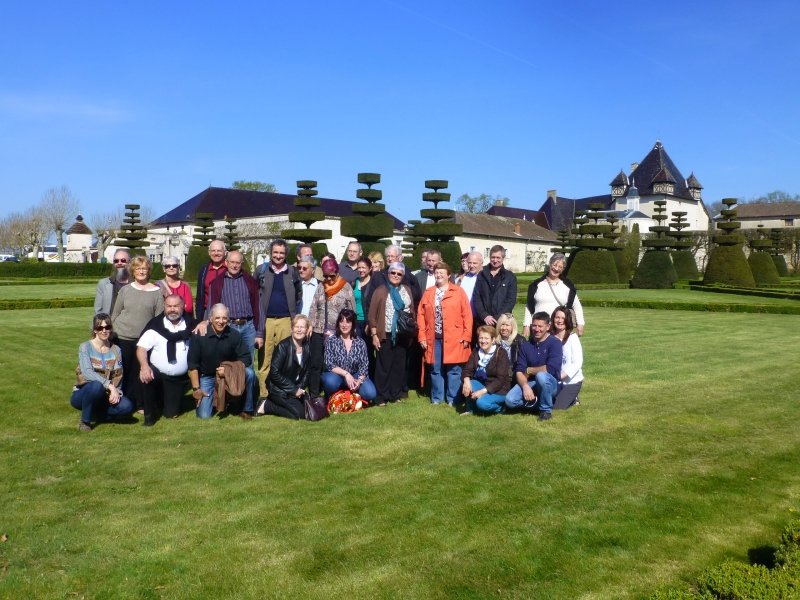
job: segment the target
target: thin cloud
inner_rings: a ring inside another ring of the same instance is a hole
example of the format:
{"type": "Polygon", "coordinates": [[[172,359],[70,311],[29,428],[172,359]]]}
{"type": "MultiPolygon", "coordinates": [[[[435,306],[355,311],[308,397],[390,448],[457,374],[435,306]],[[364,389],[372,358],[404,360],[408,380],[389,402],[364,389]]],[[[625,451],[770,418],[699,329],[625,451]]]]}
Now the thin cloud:
{"type": "Polygon", "coordinates": [[[41,95],[9,94],[0,94],[0,111],[19,118],[51,118],[68,119],[107,123],[114,123],[129,120],[132,116],[129,111],[110,105],[104,105],[85,101],[80,99],[41,95]]]}

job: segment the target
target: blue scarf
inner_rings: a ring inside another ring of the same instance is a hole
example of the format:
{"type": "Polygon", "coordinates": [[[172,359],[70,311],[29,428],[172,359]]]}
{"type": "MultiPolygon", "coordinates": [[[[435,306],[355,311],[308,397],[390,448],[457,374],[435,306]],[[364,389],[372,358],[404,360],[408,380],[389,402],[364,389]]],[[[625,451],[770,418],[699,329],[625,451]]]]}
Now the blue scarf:
{"type": "Polygon", "coordinates": [[[401,297],[399,290],[399,285],[396,287],[388,284],[389,293],[394,306],[395,311],[393,315],[391,327],[391,339],[393,344],[396,344],[398,313],[404,309],[405,305],[401,297]]]}

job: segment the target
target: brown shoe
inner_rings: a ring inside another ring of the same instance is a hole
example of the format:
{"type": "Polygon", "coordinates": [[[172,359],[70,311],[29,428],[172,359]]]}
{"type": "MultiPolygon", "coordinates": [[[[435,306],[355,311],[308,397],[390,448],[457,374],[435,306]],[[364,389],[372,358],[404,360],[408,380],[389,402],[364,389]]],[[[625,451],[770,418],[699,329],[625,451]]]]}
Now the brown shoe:
{"type": "Polygon", "coordinates": [[[247,412],[242,411],[239,415],[243,420],[251,420],[253,417],[253,415],[247,412]]]}

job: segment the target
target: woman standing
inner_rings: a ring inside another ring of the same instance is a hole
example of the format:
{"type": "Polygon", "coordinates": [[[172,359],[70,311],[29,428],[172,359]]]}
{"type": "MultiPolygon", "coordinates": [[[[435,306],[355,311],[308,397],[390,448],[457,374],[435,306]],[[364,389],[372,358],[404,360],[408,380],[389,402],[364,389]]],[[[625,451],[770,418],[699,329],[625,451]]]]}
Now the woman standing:
{"type": "Polygon", "coordinates": [[[112,331],[112,323],[109,315],[101,312],[93,316],[92,339],[81,344],[79,348],[77,380],[70,399],[70,404],[81,412],[78,430],[87,432],[92,430],[91,420],[104,421],[114,417],[123,417],[133,413],[133,405],[129,399],[123,396],[119,386],[122,380],[123,372],[121,349],[110,342],[112,331]]]}
{"type": "Polygon", "coordinates": [[[470,344],[472,333],[472,311],[467,296],[461,287],[450,282],[450,268],[445,262],[438,262],[434,267],[434,277],[435,285],[425,291],[420,302],[418,311],[419,329],[418,339],[424,354],[425,363],[431,366],[430,372],[431,384],[431,403],[439,404],[446,400],[447,404],[452,406],[456,403],[461,386],[461,365],[470,357],[470,344]]]}
{"type": "Polygon", "coordinates": [[[463,386],[462,391],[467,403],[467,410],[464,414],[472,414],[475,410],[486,413],[500,413],[505,403],[505,396],[511,388],[511,381],[509,375],[511,365],[507,353],[495,340],[497,334],[493,327],[487,325],[483,325],[477,328],[478,340],[478,346],[474,349],[462,371],[463,386]]]}
{"type": "Polygon", "coordinates": [[[399,334],[397,324],[399,312],[405,312],[413,317],[414,309],[411,291],[408,285],[402,283],[405,272],[405,264],[395,261],[389,266],[386,285],[378,287],[373,294],[368,314],[368,326],[372,335],[372,343],[376,350],[375,384],[377,389],[376,404],[381,405],[399,400],[403,393],[407,347],[412,339],[399,334]]]}
{"type": "Polygon", "coordinates": [[[309,329],[309,320],[305,315],[297,314],[292,319],[291,335],[278,343],[275,348],[268,377],[268,391],[269,395],[264,406],[264,413],[292,419],[301,419],[305,416],[304,399],[309,364],[311,359],[308,337],[309,329]]]}
{"type": "Polygon", "coordinates": [[[187,314],[193,314],[193,300],[190,286],[180,278],[180,262],[175,256],[169,256],[162,259],[162,267],[166,276],[157,283],[162,286],[165,299],[169,294],[175,294],[181,297],[184,302],[184,312],[187,314]]]}
{"type": "Polygon", "coordinates": [[[377,251],[374,251],[369,253],[368,257],[371,261],[372,265],[372,270],[375,272],[382,272],[384,269],[385,260],[383,254],[377,251]]]}
{"type": "Polygon", "coordinates": [[[355,335],[356,312],[344,308],[339,314],[336,324],[336,334],[327,338],[325,342],[325,361],[326,371],[322,373],[322,383],[325,393],[329,397],[340,389],[346,389],[360,394],[363,399],[371,403],[376,395],[376,388],[368,376],[368,368],[369,364],[366,342],[359,336],[355,335]]]}
{"type": "Polygon", "coordinates": [[[530,336],[530,326],[533,314],[537,312],[545,312],[550,315],[556,307],[563,306],[574,309],[577,321],[576,328],[578,336],[583,335],[585,321],[583,310],[574,285],[571,281],[562,275],[566,265],[566,256],[561,253],[554,253],[550,258],[548,268],[543,276],[533,281],[528,288],[526,305],[523,323],[523,334],[526,339],[530,336]]]}
{"type": "Polygon", "coordinates": [[[359,257],[357,264],[358,277],[354,283],[353,290],[357,323],[357,334],[368,339],[372,336],[366,335],[367,329],[366,323],[370,304],[376,285],[374,285],[371,260],[366,257],[359,257]]]}
{"type": "Polygon", "coordinates": [[[313,396],[321,396],[320,375],[324,358],[325,339],[335,333],[337,320],[341,310],[346,308],[352,310],[356,307],[352,288],[339,273],[339,267],[335,259],[323,258],[322,266],[323,278],[323,284],[317,287],[309,311],[309,320],[312,328],[310,349],[311,357],[311,362],[309,366],[308,381],[309,392],[313,396]]]}
{"type": "Polygon", "coordinates": [[[566,409],[578,403],[578,396],[582,386],[583,376],[582,370],[583,356],[582,347],[579,337],[573,333],[573,325],[570,319],[569,311],[564,307],[558,307],[553,311],[551,321],[551,334],[562,341],[562,367],[560,379],[560,388],[554,400],[554,409],[566,409]]]}
{"type": "Polygon", "coordinates": [[[162,312],[164,307],[164,298],[159,286],[149,281],[152,263],[144,256],[134,256],[128,268],[132,282],[120,290],[111,316],[122,354],[123,370],[122,390],[134,402],[137,409],[142,409],[142,399],[139,390],[139,365],[136,355],[136,344],[145,325],[154,317],[162,312]]]}

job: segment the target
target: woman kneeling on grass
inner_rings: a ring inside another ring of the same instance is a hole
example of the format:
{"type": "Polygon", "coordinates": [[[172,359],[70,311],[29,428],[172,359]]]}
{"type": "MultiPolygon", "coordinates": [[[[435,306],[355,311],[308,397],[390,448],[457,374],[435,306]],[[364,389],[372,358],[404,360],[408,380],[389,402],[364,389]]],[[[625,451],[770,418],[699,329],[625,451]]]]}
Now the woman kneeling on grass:
{"type": "Polygon", "coordinates": [[[310,359],[310,346],[308,337],[310,333],[309,320],[305,315],[297,314],[292,319],[291,335],[278,343],[275,348],[268,377],[268,397],[264,405],[264,413],[294,419],[304,418],[304,397],[310,359]]]}
{"type": "Polygon", "coordinates": [[[359,336],[355,334],[356,313],[349,309],[342,309],[336,321],[336,331],[335,335],[328,337],[325,342],[325,363],[326,371],[322,373],[322,384],[326,395],[330,396],[340,389],[344,389],[359,393],[364,400],[371,403],[376,395],[376,388],[368,376],[369,359],[366,342],[359,336]]]}
{"type": "Polygon", "coordinates": [[[133,404],[128,398],[123,396],[119,387],[122,380],[123,372],[122,360],[120,348],[109,341],[112,334],[111,317],[105,313],[99,313],[94,316],[92,338],[79,346],[77,380],[70,399],[71,405],[82,412],[78,428],[81,431],[92,431],[91,421],[101,422],[120,417],[126,417],[133,412],[133,404]]]}
{"type": "Polygon", "coordinates": [[[570,315],[566,307],[560,306],[553,311],[552,318],[551,333],[562,342],[562,367],[558,393],[554,400],[554,409],[566,409],[578,403],[578,395],[582,387],[583,375],[582,370],[583,354],[580,339],[574,331],[574,325],[571,321],[570,315]]]}
{"type": "Polygon", "coordinates": [[[483,325],[477,328],[478,340],[478,345],[472,352],[462,371],[463,386],[462,393],[466,400],[467,410],[463,414],[471,414],[475,411],[486,413],[494,413],[499,412],[505,401],[505,396],[511,388],[511,364],[508,357],[508,353],[495,341],[496,333],[494,327],[483,325]]]}

